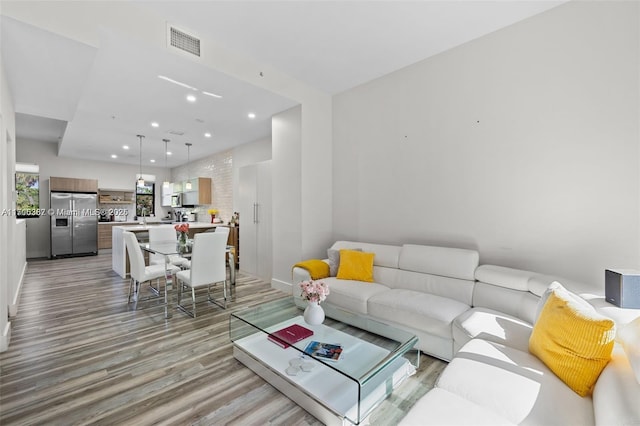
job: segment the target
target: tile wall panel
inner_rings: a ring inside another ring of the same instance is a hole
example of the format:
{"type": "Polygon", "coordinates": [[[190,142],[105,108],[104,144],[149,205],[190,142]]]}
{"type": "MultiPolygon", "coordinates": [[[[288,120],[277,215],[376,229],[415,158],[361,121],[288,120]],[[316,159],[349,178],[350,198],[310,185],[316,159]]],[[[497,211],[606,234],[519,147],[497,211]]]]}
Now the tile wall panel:
{"type": "Polygon", "coordinates": [[[173,181],[182,181],[188,178],[201,177],[208,177],[212,179],[212,204],[200,206],[194,210],[198,215],[197,221],[202,222],[210,222],[210,217],[207,213],[208,208],[214,208],[219,210],[219,217],[226,223],[230,220],[233,213],[233,193],[232,170],[232,150],[215,154],[201,159],[192,161],[187,165],[174,168],[171,175],[173,181]]]}

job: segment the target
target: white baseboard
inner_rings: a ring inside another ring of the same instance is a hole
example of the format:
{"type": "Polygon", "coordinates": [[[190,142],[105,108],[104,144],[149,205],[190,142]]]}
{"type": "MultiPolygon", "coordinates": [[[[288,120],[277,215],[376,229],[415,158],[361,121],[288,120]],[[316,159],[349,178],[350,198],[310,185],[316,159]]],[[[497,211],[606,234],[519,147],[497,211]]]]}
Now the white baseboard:
{"type": "Polygon", "coordinates": [[[11,334],[11,322],[7,322],[7,323],[4,330],[3,331],[2,335],[0,335],[0,352],[3,352],[7,350],[9,345],[11,334]]]}
{"type": "Polygon", "coordinates": [[[25,262],[21,273],[19,282],[13,299],[11,304],[9,304],[8,309],[8,314],[10,318],[17,316],[21,290],[22,288],[27,267],[27,262],[25,262]]]}
{"type": "Polygon", "coordinates": [[[291,283],[290,283],[272,278],[271,283],[271,287],[275,289],[279,290],[288,294],[291,294],[292,290],[292,286],[291,283]]]}

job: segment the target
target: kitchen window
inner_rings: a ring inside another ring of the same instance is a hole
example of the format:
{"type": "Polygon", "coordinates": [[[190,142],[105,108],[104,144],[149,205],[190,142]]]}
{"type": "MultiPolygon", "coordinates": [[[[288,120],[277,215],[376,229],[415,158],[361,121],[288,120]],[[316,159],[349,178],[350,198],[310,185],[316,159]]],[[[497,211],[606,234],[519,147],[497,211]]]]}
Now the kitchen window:
{"type": "Polygon", "coordinates": [[[136,194],[135,198],[136,202],[136,216],[138,217],[149,216],[155,213],[155,183],[151,182],[145,182],[144,186],[137,186],[136,182],[136,194]]]}
{"type": "Polygon", "coordinates": [[[18,172],[15,173],[16,203],[17,218],[28,218],[39,217],[41,214],[39,199],[39,173],[18,172]]]}

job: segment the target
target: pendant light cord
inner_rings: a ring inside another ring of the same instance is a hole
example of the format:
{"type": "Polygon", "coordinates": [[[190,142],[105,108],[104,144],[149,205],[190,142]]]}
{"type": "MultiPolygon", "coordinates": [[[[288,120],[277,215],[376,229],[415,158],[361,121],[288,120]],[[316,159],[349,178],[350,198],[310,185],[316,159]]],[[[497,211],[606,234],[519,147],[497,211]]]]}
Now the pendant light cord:
{"type": "Polygon", "coordinates": [[[139,139],[139,145],[140,149],[139,154],[139,177],[137,182],[137,186],[140,187],[144,186],[144,181],[142,173],[142,139],[146,136],[142,135],[136,135],[139,139]]]}
{"type": "Polygon", "coordinates": [[[190,159],[190,148],[192,145],[192,143],[185,143],[188,149],[188,153],[187,172],[187,181],[185,187],[185,189],[191,190],[190,173],[189,167],[190,159]]]}

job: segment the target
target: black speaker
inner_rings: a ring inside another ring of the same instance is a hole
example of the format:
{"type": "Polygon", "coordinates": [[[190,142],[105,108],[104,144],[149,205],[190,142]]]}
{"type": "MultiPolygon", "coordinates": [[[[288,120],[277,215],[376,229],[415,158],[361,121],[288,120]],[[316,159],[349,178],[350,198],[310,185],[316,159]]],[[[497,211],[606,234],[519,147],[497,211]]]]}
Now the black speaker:
{"type": "Polygon", "coordinates": [[[640,309],[640,271],[634,270],[613,270],[605,269],[605,297],[607,301],[622,308],[627,308],[640,309]]]}

